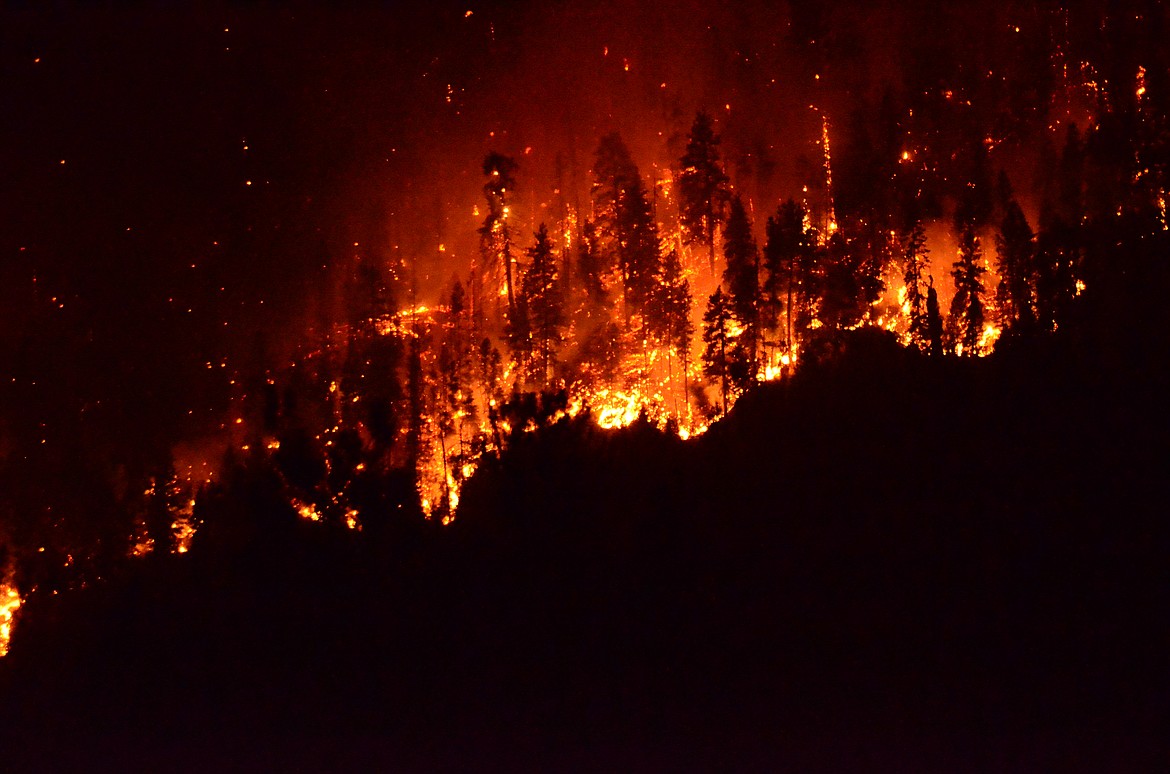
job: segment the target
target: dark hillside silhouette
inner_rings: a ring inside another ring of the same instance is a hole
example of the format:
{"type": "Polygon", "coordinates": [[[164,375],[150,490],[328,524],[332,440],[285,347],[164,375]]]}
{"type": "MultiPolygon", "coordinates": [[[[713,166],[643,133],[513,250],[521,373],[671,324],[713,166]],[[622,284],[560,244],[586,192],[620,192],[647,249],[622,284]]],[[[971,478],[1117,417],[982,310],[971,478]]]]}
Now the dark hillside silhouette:
{"type": "Polygon", "coordinates": [[[392,762],[411,767],[633,762],[651,768],[762,767],[785,761],[812,767],[1143,769],[1161,749],[1165,699],[1166,481],[1164,473],[1167,384],[1165,315],[1152,288],[1166,279],[1165,238],[1124,245],[1127,265],[1114,297],[1103,293],[1084,308],[1084,319],[1047,339],[1015,339],[990,359],[936,358],[899,346],[885,332],[858,330],[791,380],[752,390],[701,440],[686,445],[643,422],[609,433],[583,417],[517,436],[501,459],[488,462],[466,486],[458,521],[445,531],[406,515],[391,518],[377,538],[296,520],[260,459],[244,462],[207,506],[206,525],[186,562],[160,559],[58,607],[46,601],[3,664],[4,729],[27,739],[68,738],[68,745],[5,747],[31,766],[50,760],[89,762],[99,749],[119,761],[167,760],[178,768],[273,761],[319,769],[392,762]],[[215,525],[251,521],[256,529],[229,536],[215,525]],[[1098,349],[1103,325],[1118,344],[1105,354],[1098,349]]]}

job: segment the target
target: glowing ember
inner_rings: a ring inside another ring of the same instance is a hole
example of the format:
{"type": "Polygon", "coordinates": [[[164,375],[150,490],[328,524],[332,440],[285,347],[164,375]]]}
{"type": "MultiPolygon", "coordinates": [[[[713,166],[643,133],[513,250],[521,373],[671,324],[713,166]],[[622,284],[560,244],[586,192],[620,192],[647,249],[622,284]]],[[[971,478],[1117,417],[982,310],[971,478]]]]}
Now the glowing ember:
{"type": "Polygon", "coordinates": [[[130,552],[131,556],[140,558],[146,556],[152,552],[154,548],[154,540],[149,535],[147,527],[144,520],[140,517],[135,519],[134,532],[131,536],[131,547],[130,552]]]}
{"type": "Polygon", "coordinates": [[[301,518],[314,522],[321,522],[322,516],[315,506],[310,503],[306,503],[293,498],[291,504],[301,518]]]}
{"type": "Polygon", "coordinates": [[[833,199],[832,160],[828,117],[823,113],[821,115],[822,125],[823,163],[826,189],[829,199],[828,204],[826,232],[831,235],[837,231],[838,227],[833,199]]]}
{"type": "Polygon", "coordinates": [[[15,622],[16,615],[23,601],[14,585],[10,581],[0,584],[0,657],[7,655],[15,622]]]}

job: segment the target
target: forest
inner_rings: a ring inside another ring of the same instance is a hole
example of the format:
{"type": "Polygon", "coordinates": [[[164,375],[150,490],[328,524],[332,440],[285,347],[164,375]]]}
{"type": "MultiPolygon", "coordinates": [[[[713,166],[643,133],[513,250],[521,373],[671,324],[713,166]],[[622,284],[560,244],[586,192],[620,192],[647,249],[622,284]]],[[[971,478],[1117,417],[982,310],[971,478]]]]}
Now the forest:
{"type": "Polygon", "coordinates": [[[10,12],[7,101],[43,96],[4,153],[23,196],[4,217],[0,351],[0,720],[5,768],[34,769],[475,768],[1145,770],[1165,754],[1167,596],[1166,455],[1170,262],[1170,65],[1163,3],[855,7],[744,2],[721,10],[681,0],[653,10],[633,2],[412,9],[10,12]],[[159,160],[157,171],[132,172],[125,137],[159,160]],[[124,53],[103,47],[128,24],[143,33],[124,53]],[[622,33],[636,19],[659,35],[622,33]],[[90,109],[91,126],[61,128],[90,109]],[[92,55],[115,75],[87,70],[92,55]]]}

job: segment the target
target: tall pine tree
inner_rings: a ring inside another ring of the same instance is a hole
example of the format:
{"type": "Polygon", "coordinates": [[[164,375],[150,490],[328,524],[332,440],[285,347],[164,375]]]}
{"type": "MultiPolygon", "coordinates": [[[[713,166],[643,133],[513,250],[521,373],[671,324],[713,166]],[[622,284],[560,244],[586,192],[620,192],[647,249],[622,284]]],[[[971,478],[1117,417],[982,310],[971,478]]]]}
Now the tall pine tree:
{"type": "Polygon", "coordinates": [[[926,284],[924,275],[929,265],[929,255],[924,230],[920,220],[916,220],[913,226],[905,238],[903,250],[903,276],[905,292],[903,306],[909,319],[908,334],[911,344],[921,349],[927,345],[927,307],[926,284]]]}
{"type": "Polygon", "coordinates": [[[562,340],[566,321],[562,289],[559,281],[557,263],[546,226],[542,223],[535,235],[535,244],[526,251],[530,262],[523,279],[522,292],[527,312],[528,326],[532,337],[535,361],[539,366],[541,386],[547,386],[551,371],[556,361],[556,351],[562,340]]]}
{"type": "Polygon", "coordinates": [[[937,292],[934,287],[932,276],[928,285],[926,303],[926,337],[929,354],[933,357],[941,357],[944,353],[944,327],[937,292]]]}
{"type": "Polygon", "coordinates": [[[690,316],[692,297],[689,283],[684,275],[677,251],[672,249],[664,261],[662,275],[659,285],[662,327],[658,335],[668,348],[668,352],[673,352],[680,360],[683,376],[684,397],[688,394],[689,387],[688,380],[691,343],[694,331],[690,316]]]}
{"type": "MultiPolygon", "coordinates": [[[[492,151],[483,160],[483,173],[488,178],[483,188],[488,211],[480,230],[480,248],[483,264],[475,274],[479,283],[485,283],[489,277],[496,276],[503,270],[509,317],[515,313],[515,298],[513,276],[512,236],[508,220],[510,214],[510,194],[515,189],[515,176],[518,166],[512,158],[492,151]]],[[[483,287],[472,287],[472,303],[476,317],[482,316],[478,309],[486,300],[485,295],[497,296],[490,284],[483,287]]]]}
{"type": "Polygon", "coordinates": [[[705,346],[702,358],[704,374],[719,385],[721,398],[721,412],[726,413],[730,386],[735,373],[736,346],[733,335],[734,317],[729,299],[725,295],[720,287],[709,297],[703,320],[704,324],[703,337],[705,346]]]}
{"type": "Polygon", "coordinates": [[[764,293],[770,318],[780,324],[780,306],[783,306],[782,336],[784,349],[791,351],[812,321],[814,301],[817,295],[816,266],[817,248],[815,230],[805,224],[805,211],[796,201],[790,199],[779,207],[775,215],[768,218],[763,263],[765,271],[764,293]]]}
{"type": "Polygon", "coordinates": [[[628,325],[632,315],[646,315],[652,302],[654,288],[660,269],[660,242],[647,194],[639,173],[620,135],[613,133],[602,138],[596,154],[593,191],[597,235],[600,248],[615,257],[622,285],[624,318],[628,325]]]}
{"type": "Polygon", "coordinates": [[[982,264],[982,252],[980,242],[973,223],[969,222],[964,225],[960,235],[958,259],[954,262],[952,273],[956,288],[950,311],[950,319],[955,350],[966,357],[981,354],[981,344],[984,328],[984,288],[982,280],[985,270],[982,264]]]}
{"type": "Polygon", "coordinates": [[[707,247],[711,273],[715,274],[715,231],[725,220],[729,195],[728,178],[722,168],[719,151],[720,137],[714,133],[711,116],[704,112],[698,112],[691,129],[685,153],[679,163],[680,222],[686,244],[702,244],[707,247]]]}
{"type": "Polygon", "coordinates": [[[749,376],[754,377],[758,356],[760,336],[760,313],[759,252],[751,230],[751,225],[740,197],[736,194],[732,198],[724,237],[723,248],[726,266],[723,279],[728,291],[728,299],[735,317],[743,328],[739,338],[739,345],[745,358],[749,376]]]}
{"type": "Polygon", "coordinates": [[[1033,296],[1035,280],[1034,275],[1035,244],[1034,235],[1021,208],[1015,200],[1011,199],[1007,202],[1003,219],[996,236],[996,243],[1000,281],[997,288],[996,298],[1002,329],[1021,331],[1030,329],[1035,321],[1033,296]]]}

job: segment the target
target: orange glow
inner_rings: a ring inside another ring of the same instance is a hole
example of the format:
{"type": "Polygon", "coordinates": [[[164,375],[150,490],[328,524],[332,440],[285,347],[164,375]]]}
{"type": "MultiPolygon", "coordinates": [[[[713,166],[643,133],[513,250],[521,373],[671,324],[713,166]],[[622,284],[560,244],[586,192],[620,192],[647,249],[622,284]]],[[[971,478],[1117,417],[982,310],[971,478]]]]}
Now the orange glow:
{"type": "Polygon", "coordinates": [[[303,502],[293,497],[291,504],[301,518],[314,522],[320,522],[322,518],[315,505],[303,502]]]}
{"type": "Polygon", "coordinates": [[[9,651],[9,647],[17,613],[23,601],[17,589],[10,580],[0,585],[0,657],[7,655],[9,651]]]}

